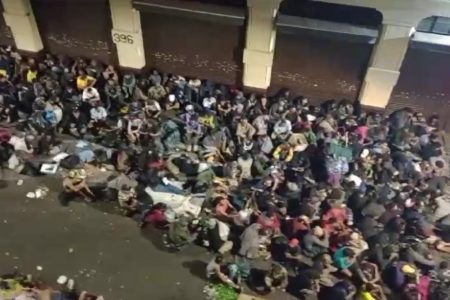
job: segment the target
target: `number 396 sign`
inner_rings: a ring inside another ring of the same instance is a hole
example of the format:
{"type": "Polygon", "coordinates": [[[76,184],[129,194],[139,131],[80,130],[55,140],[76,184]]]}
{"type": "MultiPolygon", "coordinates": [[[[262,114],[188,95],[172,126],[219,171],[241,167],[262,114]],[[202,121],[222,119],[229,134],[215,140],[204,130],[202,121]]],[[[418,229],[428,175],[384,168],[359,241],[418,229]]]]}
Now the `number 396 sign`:
{"type": "Polygon", "coordinates": [[[132,44],[134,43],[133,36],[129,34],[121,33],[113,33],[112,35],[114,43],[121,43],[132,44]]]}

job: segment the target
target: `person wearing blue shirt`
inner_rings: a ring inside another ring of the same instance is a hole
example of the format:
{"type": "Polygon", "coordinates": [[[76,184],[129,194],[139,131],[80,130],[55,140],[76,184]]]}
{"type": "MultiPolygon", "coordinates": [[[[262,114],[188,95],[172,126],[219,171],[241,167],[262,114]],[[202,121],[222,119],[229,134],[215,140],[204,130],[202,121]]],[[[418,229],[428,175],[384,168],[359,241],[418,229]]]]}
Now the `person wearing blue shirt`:
{"type": "Polygon", "coordinates": [[[354,251],[347,247],[341,247],[335,252],[333,256],[333,260],[336,266],[340,269],[342,273],[349,276],[349,277],[352,275],[349,269],[354,263],[356,258],[356,255],[354,251]]]}

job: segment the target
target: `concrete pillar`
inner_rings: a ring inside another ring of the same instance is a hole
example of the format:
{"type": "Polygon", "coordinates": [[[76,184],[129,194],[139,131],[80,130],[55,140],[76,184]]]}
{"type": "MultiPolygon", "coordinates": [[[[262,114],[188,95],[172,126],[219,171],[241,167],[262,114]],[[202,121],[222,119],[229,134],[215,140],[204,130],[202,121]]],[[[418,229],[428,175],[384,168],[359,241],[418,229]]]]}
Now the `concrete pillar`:
{"type": "Polygon", "coordinates": [[[400,69],[409,44],[411,34],[414,30],[412,26],[404,26],[384,24],[376,45],[373,50],[371,59],[360,93],[359,97],[361,104],[379,108],[385,108],[389,102],[393,89],[397,83],[400,73],[400,69]]]}
{"type": "Polygon", "coordinates": [[[145,54],[143,44],[142,32],[140,18],[140,13],[132,7],[132,0],[109,0],[113,26],[112,33],[112,41],[115,43],[117,50],[119,65],[126,68],[140,69],[144,67],[146,63],[145,60],[145,54]]]}
{"type": "Polygon", "coordinates": [[[243,61],[244,65],[243,84],[247,87],[262,89],[267,89],[270,85],[273,61],[276,33],[276,26],[275,21],[281,0],[247,0],[248,12],[246,42],[246,47],[244,50],[243,61]]]}
{"type": "Polygon", "coordinates": [[[10,27],[15,43],[16,47],[20,50],[31,52],[37,52],[43,49],[43,46],[31,5],[29,0],[1,0],[4,8],[4,13],[3,13],[6,25],[10,27]]]}

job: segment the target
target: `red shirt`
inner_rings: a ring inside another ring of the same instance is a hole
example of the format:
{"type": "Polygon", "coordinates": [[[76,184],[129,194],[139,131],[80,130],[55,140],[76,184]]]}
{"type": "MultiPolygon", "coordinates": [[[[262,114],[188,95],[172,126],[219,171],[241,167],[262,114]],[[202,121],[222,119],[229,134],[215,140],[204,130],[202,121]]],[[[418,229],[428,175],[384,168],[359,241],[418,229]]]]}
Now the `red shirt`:
{"type": "Polygon", "coordinates": [[[222,198],[218,203],[215,208],[215,211],[217,215],[226,216],[228,216],[228,210],[232,208],[232,206],[228,199],[222,198]]]}
{"type": "Polygon", "coordinates": [[[266,229],[274,231],[278,231],[280,230],[281,224],[279,218],[275,215],[271,217],[270,218],[263,215],[260,215],[258,219],[258,223],[262,225],[263,229],[266,229]]]}

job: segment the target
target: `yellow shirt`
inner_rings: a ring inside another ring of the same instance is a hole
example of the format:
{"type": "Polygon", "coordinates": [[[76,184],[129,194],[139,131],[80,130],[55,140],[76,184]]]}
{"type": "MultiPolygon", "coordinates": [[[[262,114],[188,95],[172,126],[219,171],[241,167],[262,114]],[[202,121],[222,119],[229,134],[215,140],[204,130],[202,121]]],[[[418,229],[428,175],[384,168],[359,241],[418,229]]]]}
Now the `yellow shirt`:
{"type": "Polygon", "coordinates": [[[85,78],[83,78],[80,76],[78,76],[76,81],[77,87],[79,90],[83,90],[84,89],[90,85],[90,83],[94,81],[94,78],[90,76],[85,76],[85,78]]]}
{"type": "Polygon", "coordinates": [[[31,83],[33,80],[37,78],[37,72],[38,74],[37,70],[33,71],[32,70],[28,70],[26,76],[27,82],[31,83]]]}
{"type": "Polygon", "coordinates": [[[362,299],[365,300],[376,300],[371,294],[370,292],[365,291],[361,293],[362,299]]]}

